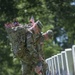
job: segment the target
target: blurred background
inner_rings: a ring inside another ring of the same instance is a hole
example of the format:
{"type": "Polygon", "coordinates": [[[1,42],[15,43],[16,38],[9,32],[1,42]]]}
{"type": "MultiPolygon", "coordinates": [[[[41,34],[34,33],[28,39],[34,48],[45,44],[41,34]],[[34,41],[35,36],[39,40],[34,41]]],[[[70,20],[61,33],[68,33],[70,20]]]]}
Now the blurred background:
{"type": "Polygon", "coordinates": [[[35,21],[40,20],[42,22],[43,26],[43,27],[42,31],[44,32],[49,29],[55,29],[56,33],[52,39],[48,41],[44,42],[44,51],[46,58],[47,58],[62,51],[66,48],[70,48],[74,43],[75,45],[75,28],[74,30],[75,26],[75,0],[0,0],[0,75],[21,75],[21,71],[20,68],[21,70],[20,61],[18,59],[14,58],[13,54],[11,49],[9,40],[7,38],[7,34],[5,30],[4,24],[7,22],[12,22],[15,17],[20,23],[24,24],[28,24],[31,17],[32,16],[34,17],[35,21]]]}

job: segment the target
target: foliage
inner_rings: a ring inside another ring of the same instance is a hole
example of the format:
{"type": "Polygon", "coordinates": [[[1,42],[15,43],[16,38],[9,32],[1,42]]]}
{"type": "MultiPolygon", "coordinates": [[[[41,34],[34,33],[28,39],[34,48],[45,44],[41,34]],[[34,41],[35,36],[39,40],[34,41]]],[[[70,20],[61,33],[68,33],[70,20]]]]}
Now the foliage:
{"type": "MultiPolygon", "coordinates": [[[[75,17],[75,5],[71,5],[72,2],[73,2],[73,0],[66,0],[66,1],[65,0],[59,0],[57,1],[57,0],[54,1],[53,0],[49,0],[49,1],[45,0],[45,4],[46,4],[47,9],[49,10],[51,13],[57,17],[57,25],[60,26],[64,27],[67,32],[69,38],[69,43],[71,45],[71,44],[74,44],[73,40],[74,41],[74,32],[75,32],[74,28],[75,28],[74,16],[75,17]],[[72,25],[71,27],[70,25],[72,25]]],[[[71,47],[71,46],[70,47],[71,47]]]]}
{"type": "MultiPolygon", "coordinates": [[[[15,75],[16,72],[16,75],[20,75],[21,74],[20,67],[21,69],[20,62],[18,59],[13,59],[12,50],[11,51],[9,40],[7,38],[7,34],[4,27],[4,24],[9,21],[13,21],[14,18],[16,18],[20,21],[18,22],[24,23],[24,24],[29,22],[30,17],[33,15],[35,19],[35,21],[39,19],[43,24],[43,32],[44,32],[49,29],[54,28],[54,25],[63,26],[66,31],[69,39],[67,44],[68,44],[69,47],[71,47],[71,45],[75,43],[75,32],[74,34],[75,30],[75,19],[74,21],[75,15],[75,6],[70,4],[73,1],[71,0],[0,0],[0,75],[15,75]],[[57,21],[55,21],[55,16],[57,19],[57,21]]],[[[54,45],[53,40],[52,40],[45,42],[44,47],[44,52],[46,56],[46,58],[58,53],[63,49],[57,45],[59,44],[55,44],[54,45]]]]}
{"type": "Polygon", "coordinates": [[[53,46],[53,41],[49,40],[47,41],[45,41],[44,44],[43,48],[44,50],[45,58],[48,58],[60,52],[62,49],[60,46],[59,48],[57,44],[54,44],[53,46]]]}

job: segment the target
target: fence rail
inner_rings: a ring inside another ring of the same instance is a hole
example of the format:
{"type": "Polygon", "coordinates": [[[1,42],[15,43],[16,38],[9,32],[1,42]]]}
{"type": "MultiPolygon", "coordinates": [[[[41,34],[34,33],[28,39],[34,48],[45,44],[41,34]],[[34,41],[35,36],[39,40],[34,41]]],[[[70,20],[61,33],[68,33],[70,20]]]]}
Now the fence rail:
{"type": "Polygon", "coordinates": [[[65,49],[65,50],[58,54],[46,59],[46,63],[47,61],[49,68],[50,73],[51,71],[51,75],[75,75],[75,45],[73,45],[72,48],[65,49]]]}

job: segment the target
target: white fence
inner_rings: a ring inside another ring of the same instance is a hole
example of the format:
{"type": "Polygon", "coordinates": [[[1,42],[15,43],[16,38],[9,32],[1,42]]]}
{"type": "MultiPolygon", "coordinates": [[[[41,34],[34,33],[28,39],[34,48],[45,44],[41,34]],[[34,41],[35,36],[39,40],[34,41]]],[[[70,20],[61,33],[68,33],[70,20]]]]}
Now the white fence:
{"type": "Polygon", "coordinates": [[[62,52],[47,59],[46,58],[46,63],[47,61],[49,68],[50,73],[51,71],[51,75],[75,75],[75,45],[73,45],[72,48],[66,49],[64,50],[66,51],[62,51],[62,52]]]}

